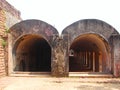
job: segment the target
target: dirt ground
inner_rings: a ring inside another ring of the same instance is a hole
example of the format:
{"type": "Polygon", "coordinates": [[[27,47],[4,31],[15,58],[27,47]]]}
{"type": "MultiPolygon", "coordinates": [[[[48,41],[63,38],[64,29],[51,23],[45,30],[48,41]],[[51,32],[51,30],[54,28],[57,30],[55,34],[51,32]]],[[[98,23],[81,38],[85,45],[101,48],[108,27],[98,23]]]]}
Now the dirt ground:
{"type": "Polygon", "coordinates": [[[92,78],[63,78],[47,77],[2,77],[4,78],[0,78],[0,90],[120,90],[120,78],[92,78]]]}

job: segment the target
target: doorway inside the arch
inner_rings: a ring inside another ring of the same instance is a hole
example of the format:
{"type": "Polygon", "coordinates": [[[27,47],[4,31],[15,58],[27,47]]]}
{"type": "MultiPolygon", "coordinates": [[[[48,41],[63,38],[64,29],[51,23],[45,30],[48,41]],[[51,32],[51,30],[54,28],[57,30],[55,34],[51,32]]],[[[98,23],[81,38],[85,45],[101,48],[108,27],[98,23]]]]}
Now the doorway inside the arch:
{"type": "Polygon", "coordinates": [[[51,48],[49,44],[43,37],[35,35],[26,35],[22,36],[20,39],[19,38],[16,42],[13,49],[13,59],[14,57],[13,64],[13,71],[18,72],[23,72],[21,73],[26,72],[51,72],[51,48]]]}
{"type": "Polygon", "coordinates": [[[69,64],[69,72],[82,72],[80,73],[84,72],[87,73],[85,72],[94,73],[110,73],[111,71],[111,65],[110,61],[111,62],[108,49],[106,49],[110,46],[106,46],[107,44],[103,38],[97,35],[93,34],[84,34],[86,35],[81,35],[74,39],[70,47],[69,64]]]}

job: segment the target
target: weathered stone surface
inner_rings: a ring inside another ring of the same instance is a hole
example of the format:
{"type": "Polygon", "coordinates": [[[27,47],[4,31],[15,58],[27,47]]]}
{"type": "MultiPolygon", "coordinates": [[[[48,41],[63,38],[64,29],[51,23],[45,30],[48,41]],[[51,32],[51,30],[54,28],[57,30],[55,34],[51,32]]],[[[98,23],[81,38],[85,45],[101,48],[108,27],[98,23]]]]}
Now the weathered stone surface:
{"type": "MultiPolygon", "coordinates": [[[[52,52],[51,55],[51,72],[53,76],[59,76],[57,77],[64,76],[68,76],[69,74],[69,55],[70,51],[69,50],[71,45],[75,39],[79,39],[83,37],[84,36],[84,40],[83,38],[82,41],[86,40],[90,42],[92,42],[97,45],[98,49],[99,52],[95,51],[99,54],[98,55],[102,54],[102,58],[101,56],[99,57],[97,55],[97,59],[99,58],[103,61],[101,63],[102,67],[100,70],[101,72],[106,73],[113,73],[115,77],[116,77],[120,76],[119,73],[119,61],[120,59],[118,51],[120,46],[119,45],[119,39],[112,36],[117,35],[119,36],[119,33],[111,26],[102,21],[98,20],[83,20],[76,22],[73,24],[64,29],[61,36],[60,37],[56,29],[50,25],[42,21],[38,20],[27,20],[16,24],[12,27],[10,29],[10,41],[11,43],[9,44],[11,48],[11,51],[9,52],[13,51],[14,48],[12,48],[17,43],[18,45],[19,40],[25,39],[24,38],[24,36],[27,35],[37,35],[42,37],[50,44],[52,52]],[[88,39],[87,37],[86,39],[87,35],[89,35],[88,39]],[[84,35],[86,35],[86,37],[85,37],[84,35]]],[[[12,53],[10,58],[12,59],[12,53]]],[[[11,63],[13,63],[12,61],[11,63]]]]}
{"type": "Polygon", "coordinates": [[[8,29],[14,25],[15,24],[21,21],[21,19],[16,18],[11,14],[9,12],[5,12],[6,20],[6,28],[8,29]]]}
{"type": "Polygon", "coordinates": [[[104,37],[105,40],[109,39],[112,34],[119,34],[113,27],[102,21],[94,19],[84,19],[86,20],[81,20],[74,23],[70,25],[63,30],[62,34],[68,34],[69,36],[69,41],[71,42],[77,37],[80,35],[84,34],[93,33],[94,35],[94,33],[99,35],[103,37],[104,37]]]}
{"type": "Polygon", "coordinates": [[[113,69],[113,73],[115,77],[120,77],[120,35],[114,35],[113,37],[112,35],[112,40],[113,46],[112,44],[113,48],[112,52],[113,51],[112,53],[113,65],[114,66],[113,69]]]}
{"type": "Polygon", "coordinates": [[[18,11],[12,6],[7,2],[5,1],[7,0],[0,0],[0,76],[3,76],[7,74],[8,70],[8,45],[7,47],[8,41],[7,43],[8,35],[8,31],[7,33],[8,28],[15,24],[17,22],[21,20],[20,16],[20,12],[18,11]]]}
{"type": "MultiPolygon", "coordinates": [[[[25,35],[37,35],[42,37],[50,44],[52,52],[51,55],[51,72],[53,76],[59,76],[57,77],[64,76],[68,76],[69,74],[69,55],[70,51],[69,51],[71,43],[77,38],[80,36],[87,35],[85,36],[89,35],[89,38],[83,39],[81,40],[87,40],[90,42],[92,42],[98,46],[100,50],[100,51],[97,53],[102,52],[102,56],[101,59],[103,60],[101,64],[102,66],[102,67],[101,71],[104,73],[114,73],[115,76],[119,76],[119,65],[116,65],[115,61],[113,60],[119,60],[119,55],[118,51],[115,51],[120,47],[118,44],[114,44],[118,42],[115,38],[110,38],[114,35],[119,35],[119,33],[111,26],[102,21],[96,20],[85,20],[79,21],[71,25],[64,29],[61,36],[60,37],[56,29],[50,25],[42,21],[38,20],[27,20],[16,24],[12,27],[10,28],[11,42],[10,46],[12,51],[14,48],[11,48],[14,47],[15,43],[19,42],[25,35]],[[112,67],[115,66],[115,68],[112,67]]],[[[101,57],[96,56],[99,58],[101,57]]]]}
{"type": "Polygon", "coordinates": [[[15,17],[13,18],[16,18],[20,20],[21,19],[20,15],[20,11],[19,11],[16,9],[5,0],[0,0],[0,8],[5,11],[8,12],[13,16],[15,17]]]}
{"type": "MultiPolygon", "coordinates": [[[[57,35],[58,35],[58,31],[52,26],[47,23],[44,22],[39,20],[25,20],[27,21],[23,21],[14,25],[14,26],[10,28],[10,36],[11,40],[10,41],[11,43],[9,44],[11,48],[11,52],[10,50],[11,54],[13,50],[14,51],[15,51],[17,46],[18,46],[21,41],[28,35],[34,36],[35,35],[44,39],[48,42],[51,47],[52,52],[51,53],[51,62],[52,66],[53,66],[57,67],[55,69],[58,67],[54,65],[57,65],[55,64],[54,63],[54,59],[52,58],[56,58],[53,56],[55,55],[53,49],[54,51],[53,47],[55,46],[54,39],[55,41],[54,36],[57,35]]],[[[13,56],[12,58],[11,56],[12,60],[10,58],[11,63],[13,63],[13,56]]],[[[56,70],[55,70],[52,68],[53,73],[54,71],[58,71],[56,70]]],[[[16,57],[15,55],[14,57],[16,57]]]]}
{"type": "Polygon", "coordinates": [[[35,35],[39,35],[43,37],[45,39],[50,43],[52,39],[52,37],[54,34],[58,34],[57,30],[55,28],[48,24],[42,21],[38,20],[25,20],[27,21],[23,21],[17,24],[16,24],[12,27],[10,29],[11,32],[10,32],[12,36],[12,38],[13,40],[11,41],[14,41],[21,37],[25,35],[34,34],[35,35]]]}
{"type": "MultiPolygon", "coordinates": [[[[26,38],[26,35],[36,35],[42,37],[41,39],[45,39],[48,43],[50,45],[51,51],[51,72],[53,76],[59,77],[64,76],[68,76],[69,74],[69,60],[70,48],[74,40],[81,39],[82,36],[86,35],[81,41],[86,44],[91,45],[87,43],[89,42],[93,42],[98,48],[99,52],[98,53],[96,49],[97,55],[98,55],[96,59],[103,59],[103,61],[99,64],[102,68],[101,67],[100,72],[107,73],[111,73],[116,77],[120,77],[120,36],[118,32],[112,26],[108,24],[103,21],[95,19],[86,19],[78,21],[70,25],[63,30],[62,35],[60,35],[60,37],[58,32],[54,27],[47,23],[39,20],[29,20],[21,21],[20,14],[21,13],[4,0],[0,0],[0,76],[6,75],[7,72],[12,73],[13,71],[13,60],[15,56],[13,52],[19,43],[22,39],[26,38]],[[3,39],[7,42],[8,42],[4,48],[2,44],[2,42],[3,44],[3,39]],[[8,37],[8,33],[6,33],[6,29],[7,29],[10,28],[9,31],[10,29],[9,39],[8,37]],[[85,38],[88,36],[89,34],[89,38],[85,38]],[[8,65],[9,67],[10,70],[8,70],[8,65]],[[101,55],[102,53],[102,56],[98,56],[101,55]],[[83,41],[86,40],[86,42],[83,41]]],[[[95,47],[94,50],[97,48],[95,46],[91,47],[91,48],[95,47]]]]}
{"type": "Polygon", "coordinates": [[[63,76],[67,76],[67,72],[68,73],[66,69],[67,69],[66,64],[67,66],[66,59],[67,58],[65,58],[67,54],[67,44],[66,46],[67,41],[64,41],[64,36],[60,37],[57,35],[55,35],[54,38],[54,42],[55,42],[53,46],[53,55],[52,70],[52,75],[55,76],[61,76],[59,77],[63,76]]]}
{"type": "MultiPolygon", "coordinates": [[[[116,38],[111,39],[112,36],[115,35],[119,35],[119,34],[113,27],[102,21],[94,19],[84,19],[86,20],[81,20],[74,23],[70,25],[63,30],[62,34],[64,34],[68,35],[68,51],[69,53],[70,46],[76,38],[77,40],[79,36],[80,39],[80,36],[85,35],[93,34],[98,36],[98,39],[99,37],[102,41],[103,39],[103,42],[106,47],[106,49],[107,53],[105,54],[103,50],[103,65],[102,63],[104,71],[110,73],[114,73],[119,71],[119,69],[118,69],[112,68],[115,66],[116,68],[114,58],[116,58],[116,60],[120,60],[119,57],[119,53],[118,51],[120,46],[119,45],[119,40],[114,39],[116,38]],[[114,45],[112,45],[112,40],[116,41],[115,42],[114,45]],[[114,46],[115,48],[112,47],[114,46]],[[108,57],[105,56],[107,55],[108,57]]],[[[120,76],[119,74],[114,74],[114,76],[120,76]]],[[[66,59],[66,57],[69,58],[69,55],[65,57],[66,59]]],[[[66,62],[69,63],[69,60],[66,62]]],[[[69,64],[68,67],[69,69],[69,64]]],[[[119,64],[117,67],[118,68],[119,64]]]]}
{"type": "Polygon", "coordinates": [[[5,50],[3,46],[3,41],[4,43],[3,38],[4,37],[6,37],[5,30],[5,19],[6,21],[5,12],[2,10],[0,10],[0,76],[2,76],[6,75],[6,70],[5,72],[6,68],[5,57],[5,50]]]}

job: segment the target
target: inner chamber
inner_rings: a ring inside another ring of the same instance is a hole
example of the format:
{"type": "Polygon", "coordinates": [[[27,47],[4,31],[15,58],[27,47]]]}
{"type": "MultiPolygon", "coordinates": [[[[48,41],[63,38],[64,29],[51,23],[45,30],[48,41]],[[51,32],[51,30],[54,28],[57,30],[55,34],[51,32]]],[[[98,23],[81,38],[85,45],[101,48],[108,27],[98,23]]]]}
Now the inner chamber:
{"type": "Polygon", "coordinates": [[[103,39],[96,35],[92,34],[88,34],[86,35],[82,35],[75,39],[71,45],[70,49],[69,64],[69,71],[72,72],[106,72],[107,68],[108,56],[105,45],[104,43],[105,43],[103,39]]]}
{"type": "Polygon", "coordinates": [[[42,37],[34,35],[27,35],[25,36],[24,36],[18,40],[14,49],[14,54],[15,52],[14,56],[15,58],[13,64],[14,62],[14,71],[25,71],[40,72],[50,72],[51,70],[51,48],[47,41],[42,37]]]}

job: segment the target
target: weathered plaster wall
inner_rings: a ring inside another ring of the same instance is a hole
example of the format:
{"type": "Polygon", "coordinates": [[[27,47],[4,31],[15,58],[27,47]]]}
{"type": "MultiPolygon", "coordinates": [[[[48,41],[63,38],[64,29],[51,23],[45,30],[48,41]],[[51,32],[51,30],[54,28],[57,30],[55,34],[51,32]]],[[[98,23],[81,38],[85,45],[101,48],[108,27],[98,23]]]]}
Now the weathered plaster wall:
{"type": "MultiPolygon", "coordinates": [[[[68,35],[68,51],[69,53],[70,46],[76,38],[77,38],[82,35],[90,34],[94,34],[98,36],[98,38],[100,38],[104,43],[106,47],[107,53],[107,57],[103,59],[108,59],[107,61],[105,60],[106,64],[104,65],[106,66],[107,64],[106,71],[108,67],[110,69],[107,71],[111,70],[111,73],[115,73],[117,69],[113,68],[115,69],[112,68],[116,65],[114,64],[113,66],[114,61],[113,63],[113,59],[112,50],[115,50],[112,45],[110,40],[111,36],[115,35],[119,35],[119,34],[112,26],[108,24],[103,21],[94,19],[84,19],[86,20],[81,20],[74,23],[68,26],[63,30],[62,35],[68,35]]],[[[116,43],[120,44],[119,43],[119,40],[114,39],[116,43]]],[[[120,46],[117,46],[114,48],[118,49],[120,46]]],[[[69,63],[69,60],[67,60],[67,63],[69,63]]],[[[66,67],[69,69],[65,69],[68,70],[70,69],[68,68],[70,67],[66,67]]],[[[69,58],[68,55],[67,57],[69,58]]],[[[66,58],[65,56],[64,58],[66,58]]],[[[66,71],[68,72],[70,71],[66,71]]]]}
{"type": "Polygon", "coordinates": [[[8,63],[7,65],[8,60],[7,62],[8,58],[7,59],[8,54],[7,43],[8,34],[7,30],[13,25],[21,20],[20,16],[20,12],[18,11],[12,6],[7,2],[4,0],[0,0],[0,76],[3,76],[7,74],[7,70],[8,66],[7,67],[8,63]]]}
{"type": "Polygon", "coordinates": [[[112,51],[113,55],[113,73],[115,77],[120,77],[120,35],[115,35],[113,36],[112,36],[113,50],[112,49],[113,53],[112,51]]]}
{"type": "Polygon", "coordinates": [[[28,20],[22,21],[14,25],[10,28],[10,33],[12,36],[12,41],[16,40],[24,35],[31,34],[40,35],[45,39],[49,42],[48,43],[52,44],[52,41],[51,43],[53,35],[57,35],[56,34],[58,35],[58,31],[52,26],[47,23],[44,22],[39,20],[33,20],[35,19],[31,20],[28,20]]]}
{"type": "Polygon", "coordinates": [[[87,19],[78,21],[70,25],[64,29],[61,36],[60,37],[56,29],[50,25],[42,21],[38,20],[28,20],[20,22],[21,20],[20,16],[20,12],[17,10],[7,2],[4,0],[0,0],[0,76],[3,76],[7,74],[7,72],[8,70],[11,74],[13,70],[12,66],[13,60],[12,54],[13,48],[16,43],[17,39],[19,41],[22,36],[30,34],[39,35],[41,36],[50,44],[52,52],[51,59],[51,65],[52,69],[51,71],[53,76],[68,76],[69,72],[69,52],[70,46],[72,43],[78,36],[86,34],[95,34],[101,37],[108,51],[108,56],[109,54],[111,62],[110,60],[108,63],[110,63],[108,67],[112,68],[111,69],[111,73],[116,77],[119,77],[120,75],[120,49],[119,51],[120,45],[120,37],[118,32],[110,25],[102,21],[94,19],[87,19]],[[10,28],[9,38],[8,37],[8,33],[9,31],[7,31],[10,28]],[[9,39],[9,45],[8,44],[8,39],[9,39]],[[10,27],[12,26],[12,28],[11,29],[10,27]],[[9,49],[9,54],[8,52],[9,49]],[[9,62],[8,60],[9,58],[9,62]]]}
{"type": "Polygon", "coordinates": [[[54,36],[54,45],[52,46],[53,50],[53,52],[52,50],[53,54],[52,69],[52,75],[55,76],[61,77],[61,76],[65,77],[63,76],[68,76],[68,69],[67,71],[68,67],[67,69],[69,63],[67,62],[68,60],[68,36],[66,35],[61,35],[63,36],[58,37],[60,36],[54,36]]]}
{"type": "MultiPolygon", "coordinates": [[[[69,74],[69,52],[70,46],[75,39],[80,36],[85,35],[91,35],[96,37],[96,39],[92,40],[95,44],[94,40],[96,40],[96,42],[98,42],[97,40],[101,40],[102,44],[105,49],[105,53],[103,49],[100,50],[103,50],[103,59],[106,63],[106,65],[103,61],[103,66],[105,66],[105,72],[111,73],[114,74],[115,77],[120,76],[119,73],[120,69],[119,68],[119,56],[118,51],[120,46],[119,45],[119,39],[113,38],[114,35],[118,35],[119,37],[119,34],[113,27],[102,21],[94,19],[88,19],[84,20],[81,20],[70,25],[64,29],[61,36],[60,37],[56,29],[50,25],[42,21],[38,20],[26,20],[21,22],[14,25],[10,28],[9,41],[9,73],[10,75],[13,71],[12,65],[13,63],[13,55],[14,48],[17,43],[17,41],[21,40],[20,38],[25,36],[23,35],[31,35],[29,34],[37,35],[42,37],[50,44],[52,52],[51,59],[51,74],[54,76],[68,76],[69,74]]],[[[98,46],[103,47],[99,45],[101,43],[98,43],[98,46]]]]}
{"type": "Polygon", "coordinates": [[[70,25],[63,30],[62,34],[69,34],[69,39],[70,43],[77,37],[80,35],[84,34],[93,33],[97,34],[105,38],[105,40],[108,40],[112,34],[119,34],[113,27],[103,21],[95,19],[83,19],[85,20],[80,20],[70,25]]]}
{"type": "MultiPolygon", "coordinates": [[[[12,53],[16,50],[15,47],[17,47],[17,46],[22,39],[20,38],[24,38],[25,35],[35,35],[39,36],[43,38],[48,42],[50,46],[52,51],[51,54],[52,54],[50,60],[51,58],[51,64],[54,66],[54,63],[52,63],[53,62],[55,58],[55,54],[53,54],[54,50],[55,42],[54,40],[56,39],[56,36],[58,36],[58,32],[54,27],[47,23],[39,20],[24,20],[26,21],[21,21],[21,22],[14,25],[10,28],[9,41],[9,73],[10,75],[13,71],[14,73],[12,66],[13,68],[13,59],[14,61],[13,54],[15,53],[12,53]]],[[[54,72],[54,68],[53,67],[51,71],[54,72]]]]}

